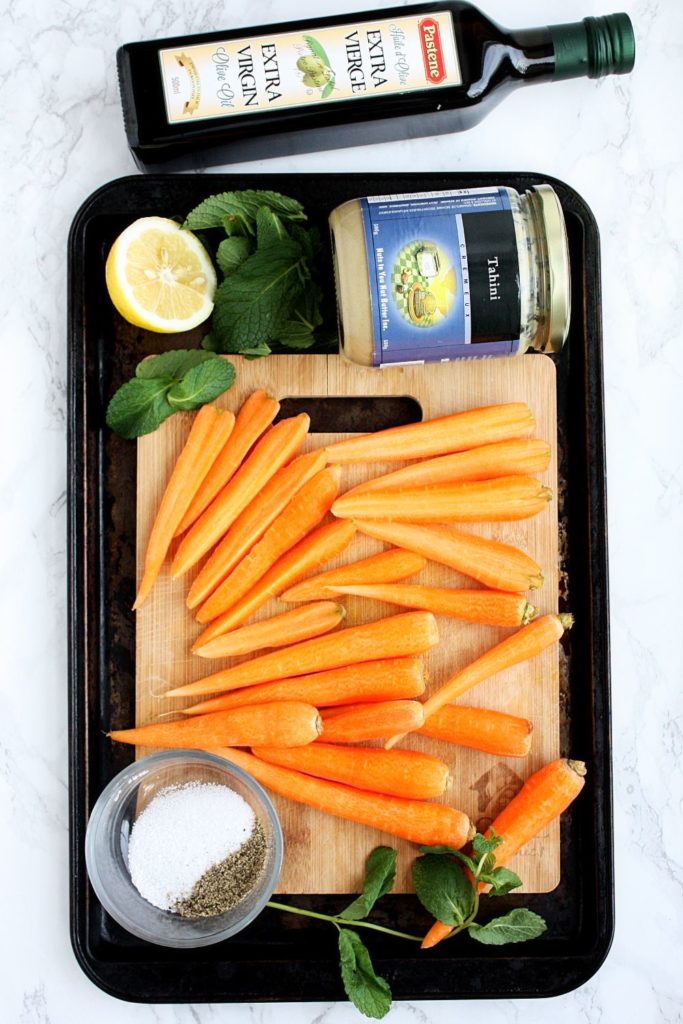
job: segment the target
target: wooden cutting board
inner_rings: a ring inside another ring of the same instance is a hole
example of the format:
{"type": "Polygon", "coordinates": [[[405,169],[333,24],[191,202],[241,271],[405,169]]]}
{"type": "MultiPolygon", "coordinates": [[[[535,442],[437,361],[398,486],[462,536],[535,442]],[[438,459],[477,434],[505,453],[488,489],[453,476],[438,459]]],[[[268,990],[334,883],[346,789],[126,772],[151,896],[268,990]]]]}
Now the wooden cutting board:
{"type": "MultiPolygon", "coordinates": [[[[260,387],[280,399],[338,396],[410,396],[420,404],[425,419],[494,403],[526,400],[537,417],[537,435],[552,442],[553,460],[542,481],[557,492],[555,366],[546,356],[372,369],[354,366],[336,356],[289,356],[249,361],[236,358],[237,383],[217,404],[236,411],[250,392],[260,387]]],[[[405,745],[438,755],[451,766],[452,782],[442,800],[460,808],[483,830],[532,772],[559,755],[559,654],[556,648],[473,689],[462,702],[525,716],[535,724],[532,751],[527,759],[501,758],[412,735],[405,745]]],[[[358,890],[366,856],[374,846],[390,842],[400,850],[396,892],[411,892],[409,870],[416,848],[370,828],[343,821],[275,796],[285,835],[285,860],[278,888],[281,893],[347,893],[358,890]]],[[[163,699],[168,690],[228,666],[232,661],[208,662],[190,653],[190,646],[201,630],[185,606],[185,597],[195,573],[175,582],[164,572],[137,616],[136,649],[136,724],[146,724],[182,704],[176,699],[163,699]]],[[[191,414],[171,416],[157,431],[138,440],[137,499],[137,558],[139,579],[151,525],[173,465],[188,435],[191,414]]],[[[541,614],[558,610],[558,534],[557,505],[554,497],[547,510],[533,519],[515,523],[485,524],[465,528],[524,548],[542,565],[546,584],[530,598],[541,614]]],[[[439,617],[440,644],[425,657],[429,680],[427,693],[512,631],[496,627],[480,626],[439,617]]],[[[525,892],[552,891],[560,879],[559,823],[555,822],[509,864],[523,878],[525,892]]],[[[395,606],[348,598],[346,626],[402,612],[395,606]]],[[[431,563],[413,582],[453,586],[472,586],[473,582],[445,567],[431,563]]],[[[327,567],[355,560],[384,549],[380,543],[358,535],[346,552],[327,567]]],[[[340,489],[345,490],[362,480],[400,465],[345,466],[340,489]]],[[[311,434],[304,449],[321,446],[347,434],[311,434]]],[[[263,618],[289,607],[273,600],[255,618],[263,618]]],[[[139,747],[138,756],[151,752],[139,747]]]]}

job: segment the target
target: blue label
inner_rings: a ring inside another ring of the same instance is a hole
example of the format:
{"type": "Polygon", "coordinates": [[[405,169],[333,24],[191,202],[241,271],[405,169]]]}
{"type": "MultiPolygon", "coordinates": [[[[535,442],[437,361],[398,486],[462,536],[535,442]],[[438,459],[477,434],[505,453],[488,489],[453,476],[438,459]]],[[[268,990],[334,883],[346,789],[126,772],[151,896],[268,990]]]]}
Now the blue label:
{"type": "Polygon", "coordinates": [[[520,347],[519,269],[515,229],[508,194],[504,189],[494,188],[367,198],[360,201],[367,249],[373,327],[374,365],[437,361],[514,354],[520,347]]]}

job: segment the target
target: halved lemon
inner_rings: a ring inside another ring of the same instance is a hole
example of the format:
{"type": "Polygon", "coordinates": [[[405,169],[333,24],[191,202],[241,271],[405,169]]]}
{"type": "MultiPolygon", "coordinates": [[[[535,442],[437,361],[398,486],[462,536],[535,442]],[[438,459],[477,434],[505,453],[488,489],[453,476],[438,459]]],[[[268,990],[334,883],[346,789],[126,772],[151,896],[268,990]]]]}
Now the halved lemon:
{"type": "Polygon", "coordinates": [[[130,323],[158,333],[176,333],[191,329],[204,321],[211,315],[216,287],[216,274],[209,255],[195,235],[179,226],[175,221],[159,217],[147,217],[136,220],[118,236],[106,260],[106,283],[111,300],[120,314],[130,323]]]}

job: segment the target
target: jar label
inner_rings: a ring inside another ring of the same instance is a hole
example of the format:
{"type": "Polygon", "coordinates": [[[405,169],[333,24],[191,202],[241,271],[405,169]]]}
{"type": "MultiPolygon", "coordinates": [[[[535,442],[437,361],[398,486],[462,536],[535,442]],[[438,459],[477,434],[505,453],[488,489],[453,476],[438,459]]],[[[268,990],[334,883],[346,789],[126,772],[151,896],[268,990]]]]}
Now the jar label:
{"type": "Polygon", "coordinates": [[[520,348],[519,264],[515,227],[508,194],[504,188],[481,188],[365,198],[360,202],[367,250],[373,328],[374,366],[399,363],[449,361],[454,359],[516,354],[520,348]]]}
{"type": "Polygon", "coordinates": [[[161,78],[168,122],[172,123],[246,114],[354,99],[455,86],[462,84],[452,16],[446,11],[427,15],[400,17],[313,28],[308,32],[277,32],[257,37],[245,37],[159,50],[161,78]]]}

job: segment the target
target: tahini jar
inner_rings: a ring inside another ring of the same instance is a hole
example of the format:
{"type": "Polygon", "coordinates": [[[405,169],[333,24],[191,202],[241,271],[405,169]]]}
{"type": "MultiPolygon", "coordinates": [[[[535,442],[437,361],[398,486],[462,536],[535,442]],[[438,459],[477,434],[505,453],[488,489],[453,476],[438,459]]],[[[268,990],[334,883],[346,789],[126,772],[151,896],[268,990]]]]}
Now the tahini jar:
{"type": "Polygon", "coordinates": [[[374,366],[523,354],[530,348],[545,352],[559,352],[567,337],[570,314],[570,271],[565,222],[559,199],[551,186],[543,184],[521,193],[509,186],[470,188],[354,199],[335,208],[330,217],[341,353],[353,363],[374,366]]]}

